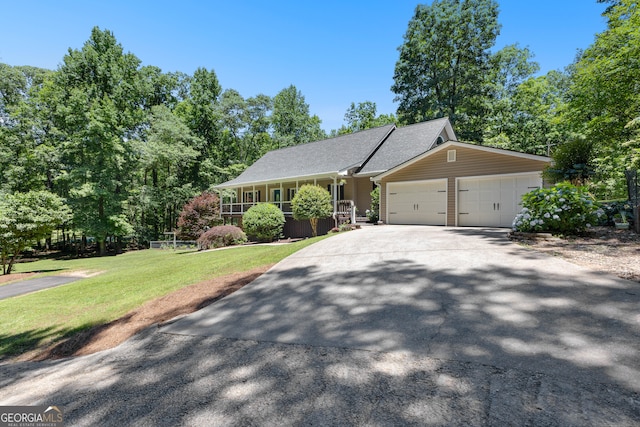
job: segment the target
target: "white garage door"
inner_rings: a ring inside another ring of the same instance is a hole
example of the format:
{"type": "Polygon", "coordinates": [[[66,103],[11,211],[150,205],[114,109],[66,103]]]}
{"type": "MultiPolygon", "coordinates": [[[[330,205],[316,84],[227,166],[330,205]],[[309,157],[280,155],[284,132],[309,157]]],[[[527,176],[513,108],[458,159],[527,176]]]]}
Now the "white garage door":
{"type": "Polygon", "coordinates": [[[458,179],[458,226],[478,226],[511,227],[514,218],[521,208],[520,204],[522,195],[537,188],[541,188],[542,182],[540,173],[518,175],[463,178],[458,179]]]}
{"type": "Polygon", "coordinates": [[[393,224],[446,225],[446,207],[447,199],[446,180],[431,180],[427,181],[390,183],[387,186],[388,196],[387,201],[388,223],[393,224]]]}

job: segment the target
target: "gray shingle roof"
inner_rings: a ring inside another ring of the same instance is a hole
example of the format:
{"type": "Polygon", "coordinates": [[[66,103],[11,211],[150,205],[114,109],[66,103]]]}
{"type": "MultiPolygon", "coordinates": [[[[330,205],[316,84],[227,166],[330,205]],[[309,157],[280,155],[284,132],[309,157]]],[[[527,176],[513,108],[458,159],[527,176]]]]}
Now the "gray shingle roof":
{"type": "MultiPolygon", "coordinates": [[[[396,128],[384,143],[357,174],[366,174],[381,173],[423,153],[432,148],[437,138],[448,123],[448,117],[396,128]]],[[[450,135],[451,138],[455,138],[455,135],[450,135]]]]}
{"type": "Polygon", "coordinates": [[[248,184],[288,179],[294,179],[298,177],[334,173],[362,164],[395,127],[393,124],[366,130],[333,138],[285,148],[268,152],[236,178],[220,185],[219,187],[230,187],[248,184]]]}

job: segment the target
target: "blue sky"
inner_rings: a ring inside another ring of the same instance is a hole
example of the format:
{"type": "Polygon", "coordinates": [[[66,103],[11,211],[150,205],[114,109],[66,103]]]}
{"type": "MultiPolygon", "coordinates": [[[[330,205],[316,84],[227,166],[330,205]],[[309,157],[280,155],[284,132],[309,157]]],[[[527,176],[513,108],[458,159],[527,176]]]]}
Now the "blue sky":
{"type": "MultiPolygon", "coordinates": [[[[80,49],[95,26],[112,31],[125,50],[134,54],[146,65],[155,65],[166,71],[180,71],[190,74],[199,66],[215,70],[222,86],[239,91],[245,98],[262,93],[273,96],[292,83],[302,92],[313,113],[320,116],[324,130],[337,129],[343,122],[344,115],[351,102],[374,101],[380,113],[396,113],[391,90],[394,68],[408,23],[418,2],[405,0],[379,1],[371,0],[283,1],[206,1],[184,0],[180,2],[159,0],[58,1],[0,0],[3,18],[0,30],[0,61],[12,65],[28,65],[56,69],[69,48],[80,49]]],[[[541,73],[563,68],[573,60],[578,48],[584,49],[593,42],[595,34],[607,27],[601,14],[605,7],[594,0],[499,0],[501,32],[495,48],[514,43],[530,47],[541,67],[541,73]]]]}

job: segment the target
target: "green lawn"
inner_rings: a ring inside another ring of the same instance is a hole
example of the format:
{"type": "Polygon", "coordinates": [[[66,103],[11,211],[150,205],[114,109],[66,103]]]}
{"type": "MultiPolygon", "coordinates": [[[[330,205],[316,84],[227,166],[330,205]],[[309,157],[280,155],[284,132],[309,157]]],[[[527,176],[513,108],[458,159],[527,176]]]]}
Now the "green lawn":
{"type": "Polygon", "coordinates": [[[290,244],[273,246],[248,246],[208,252],[157,250],[136,251],[109,257],[67,260],[45,260],[17,265],[16,272],[44,271],[61,273],[65,271],[85,270],[103,273],[64,286],[0,301],[0,357],[19,354],[49,343],[59,341],[87,328],[114,320],[146,302],[186,286],[208,279],[275,263],[298,250],[323,238],[319,237],[290,244]]]}

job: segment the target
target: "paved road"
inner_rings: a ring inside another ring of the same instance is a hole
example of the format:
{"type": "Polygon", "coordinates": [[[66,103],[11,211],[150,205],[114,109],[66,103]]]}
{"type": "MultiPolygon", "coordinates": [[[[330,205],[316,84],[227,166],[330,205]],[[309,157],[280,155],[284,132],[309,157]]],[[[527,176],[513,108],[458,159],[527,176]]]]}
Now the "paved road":
{"type": "Polygon", "coordinates": [[[332,237],[291,256],[250,285],[200,311],[159,328],[153,327],[117,348],[91,356],[69,360],[0,366],[0,404],[55,404],[64,407],[71,425],[324,425],[616,425],[639,425],[640,409],[640,285],[594,272],[509,243],[503,230],[386,226],[373,227],[332,237]]]}
{"type": "Polygon", "coordinates": [[[38,278],[25,280],[0,286],[0,300],[37,291],[54,287],[66,284],[79,280],[81,277],[59,276],[49,276],[38,278]]]}

